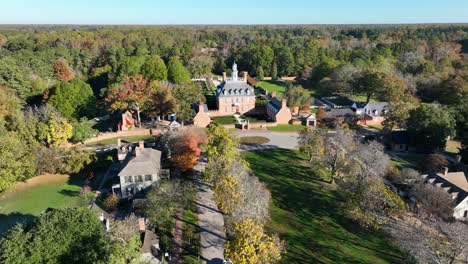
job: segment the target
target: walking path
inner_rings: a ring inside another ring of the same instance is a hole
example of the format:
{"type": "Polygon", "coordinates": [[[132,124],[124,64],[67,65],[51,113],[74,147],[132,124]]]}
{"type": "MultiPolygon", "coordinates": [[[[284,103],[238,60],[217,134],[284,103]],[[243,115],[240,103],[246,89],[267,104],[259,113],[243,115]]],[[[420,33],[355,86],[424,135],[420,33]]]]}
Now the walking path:
{"type": "Polygon", "coordinates": [[[218,209],[216,204],[213,199],[214,193],[207,184],[201,182],[200,175],[206,164],[206,162],[201,160],[195,168],[196,173],[197,191],[197,201],[199,216],[201,251],[201,258],[203,263],[214,264],[222,264],[224,257],[224,245],[226,241],[226,237],[224,227],[224,221],[223,214],[218,209]]]}
{"type": "Polygon", "coordinates": [[[183,216],[183,210],[181,210],[176,213],[174,231],[173,231],[175,247],[174,251],[174,255],[169,263],[174,264],[183,264],[183,224],[182,220],[183,216]]]}

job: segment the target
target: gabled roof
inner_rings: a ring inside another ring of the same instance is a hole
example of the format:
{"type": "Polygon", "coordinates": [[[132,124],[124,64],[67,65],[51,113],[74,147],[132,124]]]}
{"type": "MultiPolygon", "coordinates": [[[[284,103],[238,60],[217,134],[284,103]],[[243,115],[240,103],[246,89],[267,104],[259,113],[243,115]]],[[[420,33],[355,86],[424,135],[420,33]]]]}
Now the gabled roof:
{"type": "Polygon", "coordinates": [[[157,150],[150,148],[144,148],[139,150],[142,152],[137,156],[130,154],[129,153],[123,163],[122,170],[118,174],[119,177],[126,176],[145,175],[149,175],[158,174],[160,168],[161,152],[157,150]]]}
{"type": "Polygon", "coordinates": [[[241,96],[255,96],[253,88],[245,82],[243,81],[228,81],[230,80],[223,82],[219,87],[218,85],[217,96],[220,97],[241,96]]]}
{"type": "Polygon", "coordinates": [[[327,113],[327,118],[334,118],[343,117],[347,117],[355,115],[354,111],[348,108],[333,108],[329,110],[327,113]]]}
{"type": "Polygon", "coordinates": [[[452,195],[454,201],[457,205],[465,199],[468,195],[468,180],[464,172],[448,172],[444,173],[433,173],[420,176],[428,182],[438,187],[443,188],[448,191],[448,193],[452,195]]]}

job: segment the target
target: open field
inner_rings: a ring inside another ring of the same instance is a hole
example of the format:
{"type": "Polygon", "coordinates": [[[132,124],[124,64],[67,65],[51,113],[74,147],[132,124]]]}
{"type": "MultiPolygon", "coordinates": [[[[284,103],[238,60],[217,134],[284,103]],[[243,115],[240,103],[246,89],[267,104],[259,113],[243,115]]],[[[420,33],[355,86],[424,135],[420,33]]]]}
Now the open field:
{"type": "Polygon", "coordinates": [[[342,198],[333,185],[323,183],[310,168],[302,155],[297,151],[280,149],[249,152],[243,152],[243,157],[248,161],[256,176],[267,185],[272,194],[272,201],[271,211],[272,221],[267,225],[267,229],[278,233],[286,243],[286,250],[281,263],[403,263],[402,254],[394,245],[382,238],[383,234],[375,231],[369,232],[360,228],[346,219],[342,212],[342,198]]]}
{"type": "MultiPolygon", "coordinates": [[[[20,183],[0,195],[0,234],[4,233],[12,226],[19,222],[28,221],[39,215],[48,208],[61,208],[86,206],[87,202],[84,197],[80,194],[81,186],[83,182],[82,178],[72,178],[67,175],[52,175],[48,174],[35,177],[25,183],[20,183]]],[[[93,194],[89,193],[88,199],[92,198],[93,194]]]]}
{"type": "Polygon", "coordinates": [[[301,125],[282,124],[272,127],[268,127],[268,130],[276,132],[297,132],[302,130],[306,128],[306,126],[302,125],[301,125]]]}
{"type": "Polygon", "coordinates": [[[286,88],[286,83],[282,81],[277,81],[272,80],[268,81],[262,81],[258,83],[259,86],[271,93],[272,92],[276,92],[278,96],[280,96],[285,92],[286,88]]]}
{"type": "MultiPolygon", "coordinates": [[[[136,142],[140,141],[151,142],[155,141],[155,136],[151,135],[140,135],[138,136],[132,136],[120,137],[123,143],[124,142],[136,142]]],[[[89,147],[94,146],[98,146],[115,145],[117,144],[117,140],[119,137],[115,137],[115,138],[104,139],[104,140],[99,141],[86,144],[84,145],[89,147]]]]}
{"type": "Polygon", "coordinates": [[[237,124],[237,121],[235,117],[231,115],[229,116],[223,116],[213,117],[214,122],[222,125],[229,124],[237,124]]]}

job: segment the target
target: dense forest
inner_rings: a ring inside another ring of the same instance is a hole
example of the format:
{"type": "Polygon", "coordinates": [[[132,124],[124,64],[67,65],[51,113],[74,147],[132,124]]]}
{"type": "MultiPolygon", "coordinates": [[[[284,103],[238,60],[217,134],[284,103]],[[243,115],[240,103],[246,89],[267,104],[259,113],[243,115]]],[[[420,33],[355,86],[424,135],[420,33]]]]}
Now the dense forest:
{"type": "MultiPolygon", "coordinates": [[[[295,76],[302,80],[305,87],[319,91],[323,94],[361,94],[367,97],[389,102],[390,108],[385,128],[407,127],[411,112],[420,111],[422,116],[439,118],[438,129],[448,128],[449,134],[463,139],[462,152],[468,150],[468,108],[468,72],[466,54],[468,50],[468,25],[395,25],[339,26],[187,26],[183,27],[167,26],[143,27],[129,26],[0,26],[0,192],[14,183],[44,172],[71,172],[81,169],[81,165],[71,168],[71,164],[87,164],[91,158],[77,149],[63,149],[58,147],[67,142],[81,142],[97,133],[88,120],[97,116],[122,111],[135,106],[147,116],[156,116],[175,111],[181,121],[188,121],[193,115],[191,104],[203,99],[200,91],[190,83],[190,78],[217,75],[229,70],[231,64],[236,61],[240,70],[247,70],[251,76],[269,76],[273,78],[295,76]],[[439,107],[429,107],[423,103],[439,102],[439,107]],[[55,159],[62,159],[63,163],[56,163],[55,159]]],[[[413,114],[412,124],[418,123],[417,115],[413,114]]]]}

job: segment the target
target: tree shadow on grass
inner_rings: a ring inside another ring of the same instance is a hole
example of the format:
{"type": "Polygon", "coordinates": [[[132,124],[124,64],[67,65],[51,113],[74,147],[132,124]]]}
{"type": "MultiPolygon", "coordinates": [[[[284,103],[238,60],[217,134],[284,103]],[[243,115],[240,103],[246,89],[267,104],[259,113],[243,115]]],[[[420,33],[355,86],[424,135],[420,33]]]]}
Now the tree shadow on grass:
{"type": "Polygon", "coordinates": [[[60,190],[59,193],[63,195],[73,197],[78,196],[80,195],[80,191],[75,190],[71,190],[63,189],[64,190],[60,190]]]}
{"type": "Polygon", "coordinates": [[[28,214],[24,214],[16,212],[12,212],[14,213],[4,214],[0,214],[0,238],[5,235],[7,231],[17,224],[28,223],[33,222],[36,217],[32,215],[28,214]]]}
{"type": "Polygon", "coordinates": [[[274,223],[273,227],[279,226],[280,236],[287,241],[287,252],[285,256],[285,263],[361,263],[375,259],[385,260],[391,263],[399,263],[403,262],[398,250],[385,240],[381,238],[383,234],[376,232],[371,232],[358,227],[345,217],[343,210],[345,198],[333,185],[323,183],[318,175],[297,151],[282,149],[270,150],[248,152],[244,154],[252,169],[262,182],[266,184],[272,195],[274,207],[272,217],[274,223]]]}

